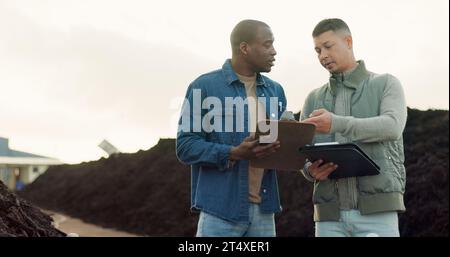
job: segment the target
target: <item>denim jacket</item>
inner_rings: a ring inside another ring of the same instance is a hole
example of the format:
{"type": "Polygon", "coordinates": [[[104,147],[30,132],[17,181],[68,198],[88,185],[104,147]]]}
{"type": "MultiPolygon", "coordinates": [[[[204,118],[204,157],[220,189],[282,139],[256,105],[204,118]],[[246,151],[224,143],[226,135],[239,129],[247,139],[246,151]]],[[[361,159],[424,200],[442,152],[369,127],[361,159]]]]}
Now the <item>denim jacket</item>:
{"type": "MultiPolygon", "coordinates": [[[[237,146],[249,135],[248,116],[248,107],[243,108],[243,112],[234,105],[230,106],[224,103],[228,100],[238,97],[246,99],[245,87],[239,80],[232,68],[230,60],[226,60],[221,69],[202,75],[192,82],[188,88],[180,119],[176,143],[176,151],[178,159],[182,162],[191,166],[191,210],[201,210],[227,220],[242,223],[249,223],[248,178],[248,160],[241,160],[230,166],[229,156],[232,146],[237,146]],[[232,126],[227,129],[225,123],[233,120],[232,126]],[[211,130],[211,124],[215,125],[222,129],[211,130]],[[213,104],[219,104],[222,108],[213,108],[213,104]],[[241,112],[243,120],[238,121],[241,112]],[[217,119],[210,119],[213,113],[217,119]]],[[[276,82],[260,74],[257,74],[256,83],[256,94],[260,100],[266,98],[266,115],[272,119],[277,119],[286,108],[286,99],[283,88],[276,82]],[[277,101],[273,109],[270,105],[270,98],[277,101]]],[[[281,211],[276,174],[275,170],[266,170],[262,180],[261,193],[262,201],[260,205],[261,209],[264,213],[273,213],[281,211]]]]}

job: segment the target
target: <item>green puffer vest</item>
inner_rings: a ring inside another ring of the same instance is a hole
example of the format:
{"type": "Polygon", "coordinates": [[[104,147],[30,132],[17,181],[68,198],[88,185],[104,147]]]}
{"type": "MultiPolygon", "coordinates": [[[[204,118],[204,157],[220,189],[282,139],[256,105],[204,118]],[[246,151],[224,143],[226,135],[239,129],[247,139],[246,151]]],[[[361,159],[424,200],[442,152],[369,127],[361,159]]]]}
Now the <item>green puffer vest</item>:
{"type": "MultiPolygon", "coordinates": [[[[380,168],[380,174],[375,176],[366,176],[357,178],[358,196],[358,208],[362,215],[387,211],[405,211],[403,196],[405,189],[406,176],[404,164],[403,139],[401,136],[399,139],[391,141],[369,142],[354,142],[378,164],[380,168]]],[[[385,86],[390,75],[386,74],[378,75],[366,70],[363,61],[360,61],[356,71],[356,77],[353,81],[359,82],[351,86],[355,89],[351,99],[351,116],[358,118],[365,118],[380,116],[380,104],[382,99],[385,86]]],[[[314,221],[335,221],[339,220],[339,206],[337,188],[337,180],[327,179],[327,180],[314,182],[313,202],[314,204],[314,221]]],[[[334,95],[331,89],[331,85],[336,82],[332,77],[328,83],[312,92],[308,97],[305,110],[314,110],[322,108],[332,111],[334,106],[334,95]]],[[[314,141],[317,143],[334,141],[334,134],[316,134],[314,141]]],[[[308,117],[310,113],[302,113],[302,116],[308,117]]]]}

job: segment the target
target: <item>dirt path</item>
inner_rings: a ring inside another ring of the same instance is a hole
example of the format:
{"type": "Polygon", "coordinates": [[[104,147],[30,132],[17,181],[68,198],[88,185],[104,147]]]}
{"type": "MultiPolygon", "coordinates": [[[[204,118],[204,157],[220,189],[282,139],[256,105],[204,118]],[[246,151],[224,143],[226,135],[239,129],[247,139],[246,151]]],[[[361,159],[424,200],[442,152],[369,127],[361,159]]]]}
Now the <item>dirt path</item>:
{"type": "Polygon", "coordinates": [[[134,237],[139,235],[130,234],[126,232],[105,228],[92,224],[86,223],[79,219],[68,216],[63,214],[57,213],[53,211],[43,210],[43,211],[54,219],[54,226],[58,229],[64,232],[70,236],[95,237],[134,237]]]}

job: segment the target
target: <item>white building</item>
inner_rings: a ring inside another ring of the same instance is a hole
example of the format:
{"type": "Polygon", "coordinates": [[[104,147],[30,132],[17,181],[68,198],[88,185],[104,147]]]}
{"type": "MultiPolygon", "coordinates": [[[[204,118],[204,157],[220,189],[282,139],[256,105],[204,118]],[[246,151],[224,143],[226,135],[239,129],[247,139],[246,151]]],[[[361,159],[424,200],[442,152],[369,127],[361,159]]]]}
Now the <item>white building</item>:
{"type": "Polygon", "coordinates": [[[0,137],[0,180],[12,190],[20,189],[24,185],[28,184],[34,181],[37,177],[45,172],[49,166],[63,164],[63,163],[56,159],[24,152],[13,150],[9,148],[9,140],[6,138],[0,137]]]}

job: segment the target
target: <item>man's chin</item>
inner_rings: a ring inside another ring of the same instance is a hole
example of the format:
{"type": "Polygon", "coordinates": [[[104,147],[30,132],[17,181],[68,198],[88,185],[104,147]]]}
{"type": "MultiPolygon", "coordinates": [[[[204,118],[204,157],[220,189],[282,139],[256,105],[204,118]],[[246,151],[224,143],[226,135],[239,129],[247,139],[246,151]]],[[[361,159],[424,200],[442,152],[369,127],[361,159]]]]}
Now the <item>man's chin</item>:
{"type": "Polygon", "coordinates": [[[264,67],[266,68],[262,68],[260,71],[260,72],[264,72],[267,73],[271,71],[271,67],[264,67]]]}
{"type": "Polygon", "coordinates": [[[331,73],[337,73],[338,71],[338,67],[336,65],[330,64],[332,65],[323,65],[323,67],[331,73]]]}
{"type": "Polygon", "coordinates": [[[334,74],[335,73],[339,73],[337,68],[333,67],[335,68],[328,68],[330,69],[326,68],[329,72],[334,74]]]}

